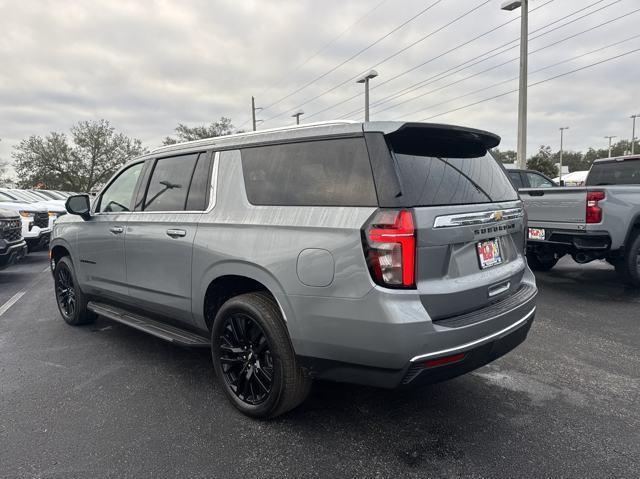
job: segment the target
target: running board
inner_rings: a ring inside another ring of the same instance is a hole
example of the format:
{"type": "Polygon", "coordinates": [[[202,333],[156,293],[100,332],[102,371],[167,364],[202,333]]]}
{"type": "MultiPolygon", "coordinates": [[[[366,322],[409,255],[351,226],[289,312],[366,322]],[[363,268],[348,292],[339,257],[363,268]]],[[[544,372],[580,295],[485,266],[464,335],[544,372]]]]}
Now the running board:
{"type": "Polygon", "coordinates": [[[210,340],[207,338],[194,333],[144,316],[138,315],[114,306],[91,301],[87,304],[87,309],[101,316],[126,325],[159,338],[182,346],[191,347],[210,347],[210,340]]]}

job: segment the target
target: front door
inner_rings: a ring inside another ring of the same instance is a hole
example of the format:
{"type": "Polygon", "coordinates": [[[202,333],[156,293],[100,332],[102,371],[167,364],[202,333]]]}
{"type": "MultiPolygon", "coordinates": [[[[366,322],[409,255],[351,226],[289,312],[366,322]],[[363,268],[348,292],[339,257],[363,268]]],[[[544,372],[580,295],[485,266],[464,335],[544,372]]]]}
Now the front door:
{"type": "Polygon", "coordinates": [[[185,155],[156,159],[145,193],[138,200],[139,205],[127,224],[125,247],[126,255],[127,281],[130,295],[136,299],[141,307],[182,322],[191,322],[191,276],[193,243],[199,220],[207,204],[211,161],[211,153],[196,153],[185,155]]]}
{"type": "Polygon", "coordinates": [[[144,162],[140,162],[130,166],[119,173],[106,188],[98,199],[91,218],[82,224],[82,229],[77,233],[83,236],[78,243],[78,258],[79,264],[75,265],[79,275],[81,284],[86,285],[87,293],[99,294],[122,299],[128,295],[128,289],[126,279],[125,256],[125,248],[126,224],[133,208],[133,198],[144,162]]]}

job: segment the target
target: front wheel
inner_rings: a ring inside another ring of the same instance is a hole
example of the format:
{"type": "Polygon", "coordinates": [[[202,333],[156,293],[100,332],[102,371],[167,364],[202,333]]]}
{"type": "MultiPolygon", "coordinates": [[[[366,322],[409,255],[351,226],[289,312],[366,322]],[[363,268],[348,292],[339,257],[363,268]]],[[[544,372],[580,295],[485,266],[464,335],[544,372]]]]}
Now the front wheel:
{"type": "Polygon", "coordinates": [[[76,277],[73,263],[69,257],[65,256],[57,262],[54,272],[54,283],[56,299],[59,311],[64,320],[69,324],[74,326],[91,323],[96,319],[96,315],[87,309],[87,299],[80,289],[76,277]]]}
{"type": "Polygon", "coordinates": [[[635,287],[640,287],[640,232],[637,232],[631,239],[629,246],[626,250],[624,258],[618,259],[614,264],[616,271],[624,281],[635,287]]]}
{"type": "Polygon", "coordinates": [[[559,260],[560,259],[553,254],[542,255],[538,253],[534,252],[527,252],[527,261],[530,268],[535,271],[549,271],[556,265],[559,260]]]}
{"type": "Polygon", "coordinates": [[[258,418],[270,418],[280,415],[294,408],[304,401],[310,389],[311,381],[298,365],[282,316],[276,303],[271,297],[262,293],[248,293],[230,299],[221,307],[214,320],[212,331],[212,353],[215,372],[227,396],[237,409],[247,415],[258,418]]]}

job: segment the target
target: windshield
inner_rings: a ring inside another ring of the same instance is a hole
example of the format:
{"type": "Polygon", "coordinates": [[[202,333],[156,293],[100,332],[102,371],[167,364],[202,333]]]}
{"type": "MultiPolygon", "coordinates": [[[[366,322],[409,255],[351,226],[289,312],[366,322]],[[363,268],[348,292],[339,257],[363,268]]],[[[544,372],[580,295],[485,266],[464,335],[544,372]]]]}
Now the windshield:
{"type": "Polygon", "coordinates": [[[17,198],[13,197],[5,192],[0,191],[0,202],[10,202],[12,203],[19,202],[19,200],[17,198]]]}
{"type": "Polygon", "coordinates": [[[586,186],[611,185],[625,185],[640,184],[640,159],[634,159],[632,160],[603,162],[599,163],[594,163],[587,178],[586,186]]]}
{"type": "Polygon", "coordinates": [[[11,190],[10,194],[17,198],[26,202],[33,203],[43,201],[40,198],[25,191],[19,190],[11,190]]]}

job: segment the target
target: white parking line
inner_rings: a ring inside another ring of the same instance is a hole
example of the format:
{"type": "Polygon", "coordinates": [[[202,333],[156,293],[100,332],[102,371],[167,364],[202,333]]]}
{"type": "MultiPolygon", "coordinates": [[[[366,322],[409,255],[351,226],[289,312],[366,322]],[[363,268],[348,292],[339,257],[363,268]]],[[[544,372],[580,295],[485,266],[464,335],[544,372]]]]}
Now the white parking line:
{"type": "Polygon", "coordinates": [[[26,290],[22,290],[13,296],[0,307],[0,316],[1,316],[13,306],[17,301],[21,299],[23,295],[27,292],[26,290]]]}

